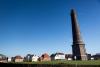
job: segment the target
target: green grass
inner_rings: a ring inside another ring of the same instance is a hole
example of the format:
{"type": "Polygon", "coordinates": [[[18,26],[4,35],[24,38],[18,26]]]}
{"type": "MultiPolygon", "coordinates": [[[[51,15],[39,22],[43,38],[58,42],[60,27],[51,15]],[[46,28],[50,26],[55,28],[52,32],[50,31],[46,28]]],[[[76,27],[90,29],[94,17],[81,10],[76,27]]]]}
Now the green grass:
{"type": "Polygon", "coordinates": [[[84,65],[100,65],[100,60],[92,60],[88,61],[68,61],[64,62],[65,64],[68,63],[66,64],[71,64],[84,65]]]}
{"type": "Polygon", "coordinates": [[[10,62],[13,64],[71,64],[76,65],[74,64],[81,65],[100,65],[100,60],[95,60],[83,61],[66,61],[68,60],[64,61],[59,61],[61,60],[57,61],[49,61],[37,62],[22,62],[18,63],[10,62]]]}

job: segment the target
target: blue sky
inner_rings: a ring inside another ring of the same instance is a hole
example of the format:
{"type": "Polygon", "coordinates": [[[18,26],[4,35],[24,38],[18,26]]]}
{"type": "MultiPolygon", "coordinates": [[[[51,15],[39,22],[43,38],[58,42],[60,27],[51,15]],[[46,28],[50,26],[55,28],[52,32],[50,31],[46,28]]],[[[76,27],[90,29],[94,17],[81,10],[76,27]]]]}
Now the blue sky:
{"type": "Polygon", "coordinates": [[[100,26],[100,0],[0,0],[0,53],[9,56],[9,57],[17,55],[25,56],[26,54],[30,53],[38,55],[45,53],[51,54],[57,52],[62,52],[67,54],[68,53],[72,53],[72,46],[71,48],[72,42],[72,37],[71,24],[70,11],[73,7],[76,10],[77,14],[78,21],[80,26],[81,33],[83,40],[86,45],[85,45],[87,53],[95,54],[100,52],[99,41],[100,43],[100,30],[99,32],[100,26]]]}

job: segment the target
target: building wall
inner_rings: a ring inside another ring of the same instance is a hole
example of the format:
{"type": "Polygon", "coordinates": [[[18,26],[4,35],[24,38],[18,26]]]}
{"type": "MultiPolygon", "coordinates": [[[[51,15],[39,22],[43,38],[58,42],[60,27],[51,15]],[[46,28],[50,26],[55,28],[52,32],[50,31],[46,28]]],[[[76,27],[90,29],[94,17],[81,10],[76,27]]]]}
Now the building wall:
{"type": "Polygon", "coordinates": [[[15,59],[15,62],[23,62],[23,59],[15,59]]]}
{"type": "Polygon", "coordinates": [[[56,55],[55,58],[55,60],[59,59],[57,60],[61,59],[65,59],[65,55],[56,55]]]}
{"type": "Polygon", "coordinates": [[[37,59],[40,57],[36,56],[33,56],[32,58],[32,62],[35,61],[35,62],[39,60],[37,59]]]}
{"type": "Polygon", "coordinates": [[[8,58],[8,62],[11,62],[11,58],[8,58]]]}
{"type": "Polygon", "coordinates": [[[43,58],[42,61],[50,61],[52,59],[48,58],[43,58]]]}

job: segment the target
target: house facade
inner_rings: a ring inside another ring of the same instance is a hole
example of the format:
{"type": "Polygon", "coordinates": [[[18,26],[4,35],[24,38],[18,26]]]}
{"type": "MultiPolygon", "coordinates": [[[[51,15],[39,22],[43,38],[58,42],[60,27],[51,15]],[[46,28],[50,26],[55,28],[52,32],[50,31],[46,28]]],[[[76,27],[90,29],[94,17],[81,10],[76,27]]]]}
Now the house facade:
{"type": "Polygon", "coordinates": [[[14,57],[14,62],[23,62],[24,59],[20,56],[19,55],[14,57]]]}
{"type": "Polygon", "coordinates": [[[5,55],[1,54],[0,55],[0,62],[5,63],[7,62],[7,57],[5,55]]]}
{"type": "Polygon", "coordinates": [[[31,62],[32,60],[32,56],[34,55],[30,54],[27,54],[25,58],[26,63],[27,62],[31,62]]]}
{"type": "Polygon", "coordinates": [[[51,60],[50,56],[46,53],[44,53],[44,55],[43,53],[41,57],[39,57],[39,61],[51,61],[51,60]]]}
{"type": "Polygon", "coordinates": [[[56,53],[51,55],[51,60],[64,60],[65,58],[65,54],[63,53],[56,53]]]}
{"type": "Polygon", "coordinates": [[[73,55],[71,54],[65,54],[65,58],[68,60],[73,60],[73,55]]]}
{"type": "Polygon", "coordinates": [[[32,62],[37,62],[39,57],[35,55],[33,56],[32,57],[32,62]]]}
{"type": "Polygon", "coordinates": [[[25,61],[28,62],[34,62],[38,61],[38,59],[39,57],[33,54],[27,54],[25,58],[25,61]]]}

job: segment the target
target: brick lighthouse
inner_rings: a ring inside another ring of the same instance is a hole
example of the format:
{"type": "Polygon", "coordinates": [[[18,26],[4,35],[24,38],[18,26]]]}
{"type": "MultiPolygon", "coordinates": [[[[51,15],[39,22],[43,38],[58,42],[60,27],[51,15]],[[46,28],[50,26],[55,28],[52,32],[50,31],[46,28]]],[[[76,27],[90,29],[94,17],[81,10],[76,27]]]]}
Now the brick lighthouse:
{"type": "Polygon", "coordinates": [[[80,31],[77,19],[75,10],[73,8],[71,11],[71,20],[72,24],[71,22],[72,26],[72,34],[73,40],[72,47],[73,59],[76,60],[87,60],[86,49],[85,50],[85,45],[81,37],[80,31]]]}

